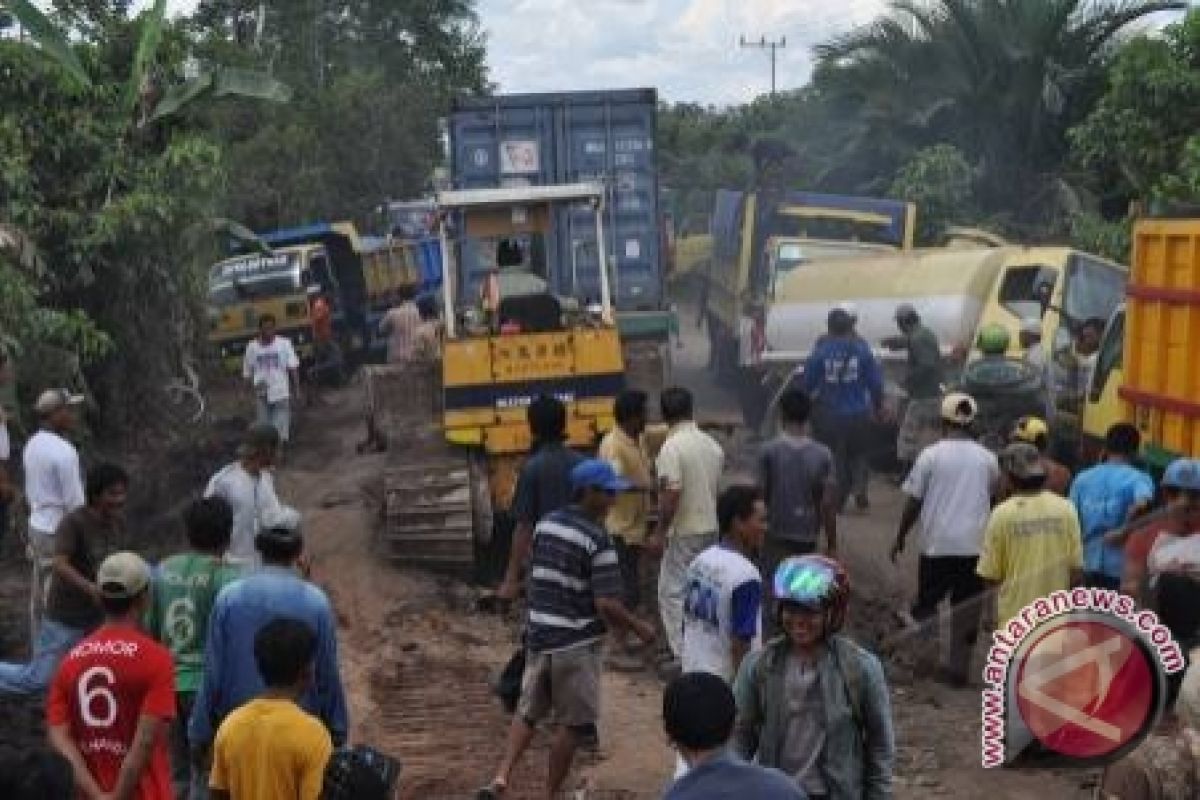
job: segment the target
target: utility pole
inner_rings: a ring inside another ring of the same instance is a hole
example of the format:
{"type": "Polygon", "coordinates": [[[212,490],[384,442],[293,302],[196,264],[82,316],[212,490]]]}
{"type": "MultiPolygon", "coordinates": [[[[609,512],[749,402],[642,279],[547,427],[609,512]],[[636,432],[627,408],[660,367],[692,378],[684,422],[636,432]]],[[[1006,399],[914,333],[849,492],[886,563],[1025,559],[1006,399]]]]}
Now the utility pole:
{"type": "Polygon", "coordinates": [[[781,37],[777,40],[769,40],[763,35],[758,42],[747,41],[744,35],[739,38],[739,47],[744,48],[751,48],[769,51],[771,70],[771,94],[773,98],[776,94],[776,73],[777,51],[786,47],[786,36],[781,37]]]}

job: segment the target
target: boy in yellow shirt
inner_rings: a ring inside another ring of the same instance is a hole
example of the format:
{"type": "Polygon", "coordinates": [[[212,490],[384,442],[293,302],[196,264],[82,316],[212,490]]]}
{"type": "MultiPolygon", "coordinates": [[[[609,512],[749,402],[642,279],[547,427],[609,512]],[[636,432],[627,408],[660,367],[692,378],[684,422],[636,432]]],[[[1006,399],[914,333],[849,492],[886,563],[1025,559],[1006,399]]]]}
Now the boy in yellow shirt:
{"type": "Polygon", "coordinates": [[[254,638],[254,657],[266,687],[262,695],[238,708],[223,721],[216,735],[210,784],[213,800],[319,800],[326,766],[332,753],[332,738],[321,722],[301,709],[297,703],[313,677],[316,635],[305,623],[295,619],[277,617],[262,627],[254,638]]]}
{"type": "Polygon", "coordinates": [[[992,586],[999,586],[997,627],[1002,628],[1028,604],[1055,591],[1068,589],[1081,582],[1083,564],[1080,525],[1075,508],[1069,501],[1044,489],[1047,475],[1046,467],[1037,448],[1028,443],[1013,443],[1001,453],[1000,465],[1015,493],[993,510],[986,529],[982,552],[976,573],[992,586]]]}

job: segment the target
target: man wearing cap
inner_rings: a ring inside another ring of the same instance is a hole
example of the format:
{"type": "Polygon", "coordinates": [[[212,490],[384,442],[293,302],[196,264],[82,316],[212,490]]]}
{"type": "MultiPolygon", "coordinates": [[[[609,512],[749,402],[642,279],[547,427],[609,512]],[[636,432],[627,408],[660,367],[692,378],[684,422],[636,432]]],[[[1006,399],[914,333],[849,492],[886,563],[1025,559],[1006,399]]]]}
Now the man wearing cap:
{"type": "Polygon", "coordinates": [[[938,435],[939,401],[943,376],[940,346],[935,333],[921,322],[920,316],[914,306],[905,302],[897,307],[894,319],[902,335],[886,338],[882,345],[893,350],[907,350],[908,370],[904,385],[907,395],[907,402],[897,441],[897,455],[903,475],[914,462],[922,449],[936,440],[938,435]]]}
{"type": "Polygon", "coordinates": [[[196,765],[203,769],[218,726],[232,710],[262,693],[265,687],[254,656],[254,641],[259,630],[275,617],[285,616],[305,622],[316,636],[317,644],[313,680],[299,702],[302,708],[323,722],[336,746],[345,743],[348,731],[348,712],[337,660],[336,618],[325,592],[301,577],[296,568],[303,550],[299,513],[285,506],[264,521],[262,530],[254,539],[262,559],[262,568],[227,586],[219,593],[211,611],[203,661],[203,672],[188,726],[188,738],[196,765]]]}
{"type": "Polygon", "coordinates": [[[68,653],[54,678],[47,703],[46,719],[51,745],[70,762],[79,797],[148,800],[169,800],[173,799],[166,731],[175,714],[174,669],[170,653],[139,629],[140,620],[149,603],[150,567],[138,555],[121,551],[106,558],[97,569],[97,582],[105,623],[68,653]]]}
{"type": "Polygon", "coordinates": [[[280,441],[279,432],[272,425],[256,424],[248,430],[239,451],[239,460],[224,467],[211,478],[204,493],[205,497],[221,497],[229,504],[233,512],[233,528],[227,555],[229,561],[240,566],[256,566],[259,562],[259,555],[255,547],[255,537],[261,529],[263,519],[279,512],[281,505],[275,491],[272,472],[280,441]]]}
{"type": "Polygon", "coordinates": [[[84,505],[86,501],[78,453],[67,437],[76,424],[74,409],[85,401],[83,396],[71,394],[67,389],[48,389],[38,397],[35,407],[40,423],[39,431],[26,443],[23,453],[26,499],[30,509],[28,524],[29,554],[33,564],[32,570],[30,611],[31,641],[36,641],[44,610],[50,572],[55,552],[54,533],[62,519],[73,510],[84,505]]]}
{"type": "Polygon", "coordinates": [[[983,551],[978,563],[977,574],[991,586],[998,587],[997,628],[1004,628],[1026,605],[1055,591],[1067,589],[1081,581],[1083,561],[1079,519],[1071,503],[1045,489],[1046,471],[1038,451],[1030,444],[1020,442],[1006,446],[999,461],[1016,493],[993,510],[986,528],[983,551]]]}
{"type": "Polygon", "coordinates": [[[48,582],[45,613],[28,663],[0,663],[0,693],[26,694],[45,691],[64,655],[78,642],[102,622],[101,597],[96,578],[97,564],[106,556],[118,550],[124,534],[124,515],[129,479],[124,469],[112,464],[99,464],[89,471],[87,483],[87,504],[67,514],[60,523],[53,537],[55,548],[51,577],[48,582]]]}
{"type": "MultiPolygon", "coordinates": [[[[954,392],[942,400],[943,440],[921,452],[902,488],[907,498],[891,556],[894,563],[911,529],[919,520],[921,532],[917,598],[912,610],[913,617],[923,625],[923,634],[937,640],[939,605],[948,598],[951,608],[951,644],[940,677],[952,685],[967,685],[971,654],[978,633],[982,606],[982,586],[976,571],[993,497],[998,488],[999,472],[996,456],[973,440],[969,432],[978,408],[969,395],[954,392]]],[[[922,653],[936,654],[934,647],[922,653]]]]}
{"type": "Polygon", "coordinates": [[[518,708],[512,720],[504,756],[493,781],[476,795],[480,798],[501,798],[506,791],[513,770],[534,737],[536,725],[551,714],[558,727],[551,750],[547,797],[556,797],[567,777],[578,745],[592,737],[598,720],[602,641],[609,625],[629,629],[648,644],[655,639],[654,627],[636,618],[621,602],[623,589],[617,556],[604,522],[617,494],[632,488],[605,460],[587,459],[570,470],[573,504],[550,514],[537,524],[533,540],[528,602],[527,658],[518,708]]]}
{"type": "MultiPolygon", "coordinates": [[[[1037,417],[1027,416],[1019,419],[1011,436],[1011,442],[1023,442],[1035,446],[1041,455],[1043,465],[1047,474],[1045,489],[1066,498],[1070,486],[1072,475],[1069,469],[1048,455],[1050,438],[1049,429],[1045,421],[1037,417]]],[[[1005,480],[999,499],[1007,499],[1011,494],[1011,489],[1005,480]]]]}

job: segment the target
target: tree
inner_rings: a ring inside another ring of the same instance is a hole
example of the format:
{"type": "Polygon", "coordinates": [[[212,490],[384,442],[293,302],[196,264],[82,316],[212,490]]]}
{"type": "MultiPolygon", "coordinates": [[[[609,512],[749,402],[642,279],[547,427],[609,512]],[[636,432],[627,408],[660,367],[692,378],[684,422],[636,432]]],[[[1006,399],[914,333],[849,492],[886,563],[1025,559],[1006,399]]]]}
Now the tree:
{"type": "MultiPolygon", "coordinates": [[[[63,1],[57,13],[81,36],[98,35],[69,47],[58,23],[28,3],[14,2],[7,7],[32,36],[35,46],[13,41],[0,43],[0,146],[4,169],[0,184],[0,221],[4,221],[8,246],[0,254],[0,321],[15,346],[24,350],[23,375],[52,366],[42,352],[48,347],[83,367],[110,431],[146,431],[159,416],[163,382],[178,371],[181,358],[203,339],[205,266],[212,253],[209,221],[218,216],[215,200],[222,175],[220,150],[203,132],[173,117],[205,93],[193,90],[167,110],[162,107],[170,93],[161,87],[184,83],[182,65],[189,46],[181,28],[164,23],[166,0],[159,0],[135,20],[118,16],[122,3],[63,1]]],[[[245,83],[258,90],[253,75],[245,83]]]]}
{"type": "Polygon", "coordinates": [[[850,140],[859,154],[879,140],[899,139],[913,150],[943,142],[956,146],[979,171],[979,197],[984,209],[1010,211],[1018,221],[1038,220],[1055,209],[1068,152],[1067,131],[1086,116],[1102,84],[1107,58],[1125,26],[1154,12],[1184,7],[1182,3],[1129,0],[1125,2],[1086,2],[1082,0],[940,0],[924,3],[896,0],[892,15],[818,47],[830,91],[858,110],[860,134],[850,140]]]}
{"type": "Polygon", "coordinates": [[[1078,166],[1102,178],[1096,183],[1112,213],[1123,214],[1131,200],[1200,202],[1200,183],[1196,183],[1197,156],[1200,152],[1200,18],[1200,12],[1193,11],[1181,23],[1167,27],[1161,37],[1136,39],[1121,51],[1110,72],[1107,89],[1090,115],[1070,133],[1078,166]]]}
{"type": "Polygon", "coordinates": [[[899,171],[891,188],[890,195],[916,204],[919,210],[920,238],[926,242],[934,242],[949,225],[972,223],[977,215],[974,200],[974,171],[958,149],[951,145],[940,144],[919,151],[899,171]]]}

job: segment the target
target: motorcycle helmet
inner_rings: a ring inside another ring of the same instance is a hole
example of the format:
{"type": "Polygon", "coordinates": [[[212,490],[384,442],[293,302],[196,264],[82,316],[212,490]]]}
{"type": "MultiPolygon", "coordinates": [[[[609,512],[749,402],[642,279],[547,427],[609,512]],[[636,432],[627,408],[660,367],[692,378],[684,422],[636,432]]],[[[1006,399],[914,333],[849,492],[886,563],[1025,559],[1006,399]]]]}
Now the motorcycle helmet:
{"type": "Polygon", "coordinates": [[[828,635],[838,631],[844,626],[850,591],[849,578],[843,566],[837,560],[817,555],[787,557],[777,568],[774,578],[774,595],[780,604],[792,603],[810,610],[820,610],[826,612],[826,630],[828,635]]]}

